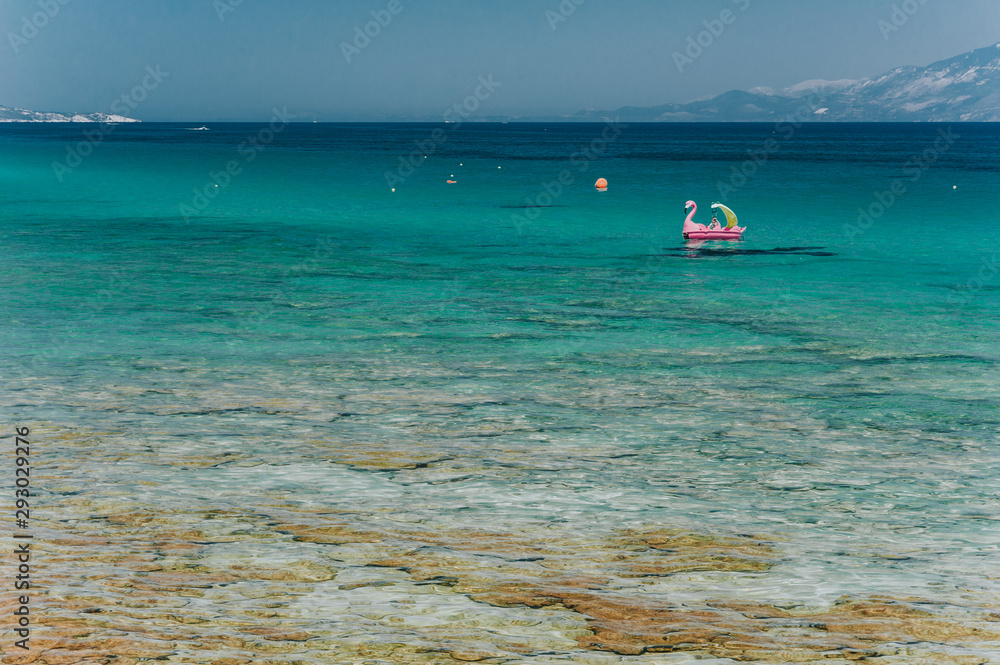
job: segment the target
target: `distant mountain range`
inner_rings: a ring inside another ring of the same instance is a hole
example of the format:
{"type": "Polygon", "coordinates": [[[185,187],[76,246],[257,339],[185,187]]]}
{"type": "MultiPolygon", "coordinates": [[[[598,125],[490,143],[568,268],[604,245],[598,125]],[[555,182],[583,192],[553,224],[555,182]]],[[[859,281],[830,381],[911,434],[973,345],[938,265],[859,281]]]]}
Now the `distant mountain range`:
{"type": "Polygon", "coordinates": [[[582,111],[570,119],[582,121],[662,122],[679,121],[734,122],[778,121],[792,117],[828,121],[878,122],[887,121],[957,122],[961,121],[1000,122],[1000,43],[923,67],[908,66],[898,68],[880,76],[866,80],[808,81],[783,90],[757,88],[747,91],[731,91],[710,99],[684,104],[669,104],[653,107],[624,107],[614,111],[582,111]]]}
{"type": "Polygon", "coordinates": [[[24,109],[4,107],[0,106],[0,123],[11,122],[28,122],[67,123],[129,123],[141,121],[123,116],[102,113],[84,114],[68,114],[30,111],[24,109]]]}
{"type": "MultiPolygon", "coordinates": [[[[624,107],[614,111],[586,110],[571,116],[523,117],[476,117],[468,120],[483,122],[515,121],[598,122],[617,120],[624,122],[775,122],[792,118],[803,120],[871,122],[959,122],[963,121],[1000,122],[1000,47],[999,43],[924,67],[904,66],[872,79],[831,81],[813,80],[780,90],[759,87],[746,91],[730,91],[710,99],[683,104],[669,104],[653,107],[624,107]]],[[[126,123],[140,121],[130,118],[102,113],[84,114],[43,113],[0,106],[0,122],[126,123]]],[[[384,120],[440,122],[440,118],[392,117],[384,120]]]]}

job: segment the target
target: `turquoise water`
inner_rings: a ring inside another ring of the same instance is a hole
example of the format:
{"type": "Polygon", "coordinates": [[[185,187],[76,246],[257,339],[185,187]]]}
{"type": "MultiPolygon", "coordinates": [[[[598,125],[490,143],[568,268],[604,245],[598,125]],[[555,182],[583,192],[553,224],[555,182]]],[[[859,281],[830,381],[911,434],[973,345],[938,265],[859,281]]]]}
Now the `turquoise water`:
{"type": "MultiPolygon", "coordinates": [[[[59,181],[53,168],[82,137],[73,126],[0,128],[0,331],[3,422],[35,429],[39,528],[52,542],[53,562],[69,536],[111,539],[123,553],[172,537],[152,526],[128,532],[110,517],[140,512],[176,528],[202,528],[192,560],[213,571],[236,561],[279,567],[294,561],[324,561],[336,580],[297,590],[281,611],[323,643],[295,643],[299,659],[336,651],[351,663],[358,640],[415,646],[486,645],[511,662],[561,662],[584,654],[554,609],[500,608],[461,590],[432,594],[402,567],[374,567],[362,544],[311,543],[273,526],[296,511],[385,534],[385,547],[470,557],[460,534],[484,529],[550,543],[611,542],[624,530],[672,529],[719,538],[763,538],[775,554],[764,571],[700,570],[631,579],[602,558],[581,558],[580,567],[607,580],[598,593],[629,593],[654,605],[704,608],[721,597],[820,612],[842,599],[880,597],[932,607],[934,616],[979,630],[999,608],[1000,465],[999,226],[1000,130],[986,125],[956,125],[954,142],[930,154],[926,171],[907,166],[949,128],[932,125],[809,125],[787,133],[772,125],[629,126],[589,159],[578,155],[606,130],[600,125],[453,125],[393,192],[384,177],[437,127],[418,125],[289,125],[248,161],[239,148],[263,126],[214,124],[209,132],[146,124],[119,127],[59,181]],[[748,230],[744,242],[691,244],[681,239],[684,201],[697,200],[701,223],[735,168],[763,149],[769,155],[727,200],[748,230]],[[869,209],[896,180],[907,188],[867,230],[857,226],[859,207],[869,209]],[[522,616],[546,630],[521,636],[521,652],[497,626],[522,616]],[[439,628],[477,616],[483,623],[458,637],[425,631],[428,615],[439,628]],[[212,177],[233,159],[242,171],[216,191],[212,177]],[[567,183],[556,197],[543,196],[564,170],[567,183]],[[598,176],[611,181],[604,195],[592,191],[598,176]],[[223,511],[231,522],[205,520],[210,511],[223,511]],[[200,207],[195,188],[213,194],[200,207]]],[[[64,598],[118,596],[82,571],[126,578],[137,573],[77,552],[52,565],[51,613],[78,616],[64,598]]],[[[874,643],[890,643],[993,662],[998,643],[909,637],[874,643]]],[[[215,585],[195,609],[216,620],[248,611],[226,593],[261,580],[215,585]]],[[[178,659],[196,651],[179,632],[168,652],[178,659]]],[[[415,656],[367,654],[372,662],[400,662],[415,656]]],[[[664,656],[635,655],[635,662],[675,662],[664,656]]],[[[533,575],[496,566],[495,577],[533,575]]],[[[727,654],[690,648],[729,663],[727,654]]]]}

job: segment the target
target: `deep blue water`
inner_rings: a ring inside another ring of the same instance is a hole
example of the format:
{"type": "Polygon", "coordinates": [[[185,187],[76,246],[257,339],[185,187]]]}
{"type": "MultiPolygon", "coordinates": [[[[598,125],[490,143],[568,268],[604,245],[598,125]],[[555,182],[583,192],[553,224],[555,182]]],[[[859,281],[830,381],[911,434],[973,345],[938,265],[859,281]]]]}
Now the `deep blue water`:
{"type": "Polygon", "coordinates": [[[86,446],[44,447],[43,462],[55,473],[46,502],[60,504],[59,487],[77,487],[89,500],[79,515],[122,508],[182,512],[192,500],[230,511],[261,505],[274,496],[369,516],[379,509],[417,530],[490,524],[516,533],[542,528],[598,533],[656,524],[715,534],[764,533],[782,541],[782,564],[759,576],[706,578],[691,597],[746,597],[819,606],[859,592],[925,598],[984,610],[997,598],[996,549],[1000,511],[1000,399],[999,128],[989,125],[521,125],[287,125],[272,134],[261,124],[122,125],[87,150],[82,126],[0,126],[0,368],[3,420],[65,435],[99,432],[120,456],[111,467],[86,446]],[[681,237],[683,203],[695,199],[706,222],[710,203],[723,197],[749,230],[741,243],[688,244],[681,237]],[[431,455],[431,466],[371,473],[362,464],[375,451],[398,457],[431,455]],[[201,468],[191,462],[224,450],[244,465],[201,468]],[[413,153],[417,163],[400,176],[400,159],[413,153]],[[607,194],[593,191],[598,176],[611,181],[607,194]]]}

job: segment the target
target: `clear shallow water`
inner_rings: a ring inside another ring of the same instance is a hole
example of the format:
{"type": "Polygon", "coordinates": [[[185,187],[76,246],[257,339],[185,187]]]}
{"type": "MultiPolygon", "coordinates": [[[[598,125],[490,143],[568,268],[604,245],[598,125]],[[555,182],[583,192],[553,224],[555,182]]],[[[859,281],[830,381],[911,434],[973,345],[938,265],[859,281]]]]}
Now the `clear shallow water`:
{"type": "MultiPolygon", "coordinates": [[[[253,622],[289,621],[311,637],[268,640],[275,657],[337,662],[435,662],[468,652],[514,663],[626,656],[639,662],[684,662],[690,655],[782,661],[811,648],[744,613],[737,626],[768,645],[713,647],[687,640],[674,655],[637,655],[621,645],[667,626],[630,625],[619,642],[599,632],[613,620],[587,603],[623,597],[634,610],[715,608],[736,601],[816,614],[853,599],[932,609],[930,620],[952,622],[937,632],[879,624],[876,639],[855,628],[811,638],[836,657],[863,646],[885,663],[964,656],[990,663],[997,612],[1000,516],[997,225],[1000,129],[957,125],[958,139],[914,183],[904,169],[946,128],[931,125],[805,126],[786,139],[771,125],[630,126],[596,161],[570,160],[605,129],[596,125],[447,126],[448,139],[391,193],[384,177],[434,126],[291,125],[248,164],[238,148],[261,127],[223,124],[199,133],[174,125],[121,126],[59,183],[51,167],[81,135],[73,127],[5,127],[0,130],[0,338],[4,420],[35,428],[43,470],[38,515],[52,544],[52,613],[68,619],[88,610],[83,597],[121,601],[120,588],[100,581],[195,569],[208,577],[194,596],[153,581],[151,593],[204,613],[208,627],[244,638],[253,622]],[[693,197],[705,212],[740,162],[777,135],[779,147],[727,201],[750,229],[743,243],[692,245],[680,240],[683,202],[693,197]],[[278,591],[245,570],[318,562],[331,572],[278,591]],[[182,209],[234,158],[244,170],[196,215],[182,209]],[[851,229],[859,214],[902,177],[907,189],[869,229],[851,229]],[[553,569],[591,576],[588,602],[551,591],[553,569]],[[72,539],[103,539],[122,553],[150,552],[146,567],[112,561],[72,539]],[[568,168],[573,182],[543,210],[522,207],[533,203],[568,168]],[[562,599],[562,608],[495,595],[511,586],[562,599]],[[322,543],[309,530],[335,527],[355,534],[322,543]],[[538,631],[513,639],[509,622],[524,620],[538,631]],[[606,195],[591,190],[599,175],[612,183],[606,195]],[[279,618],[260,619],[262,608],[274,606],[279,618]],[[596,625],[599,645],[585,643],[596,625]]],[[[155,616],[169,637],[133,639],[175,659],[207,657],[167,614],[155,616]]],[[[215,655],[263,654],[252,639],[215,655]]],[[[736,630],[703,617],[716,636],[736,630]]]]}

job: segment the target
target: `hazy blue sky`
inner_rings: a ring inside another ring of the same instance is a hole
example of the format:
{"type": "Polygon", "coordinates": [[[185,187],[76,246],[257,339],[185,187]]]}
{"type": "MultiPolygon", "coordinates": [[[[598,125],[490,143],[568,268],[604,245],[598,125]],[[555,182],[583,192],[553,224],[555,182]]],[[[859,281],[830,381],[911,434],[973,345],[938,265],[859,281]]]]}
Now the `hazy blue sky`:
{"type": "Polygon", "coordinates": [[[479,76],[491,76],[500,86],[479,106],[480,115],[571,114],[585,108],[614,109],[622,106],[685,102],[737,88],[788,86],[810,78],[864,78],[904,64],[924,65],[1000,41],[1000,1],[986,0],[533,0],[4,0],[0,5],[0,105],[60,111],[109,111],[113,101],[142,83],[149,65],[170,75],[148,92],[130,115],[145,120],[268,120],[271,107],[284,107],[306,119],[354,120],[406,115],[439,116],[477,90],[479,76]],[[680,72],[673,56],[726,9],[732,11],[731,24],[680,72]],[[378,13],[395,2],[399,12],[349,64],[341,46],[378,13]],[[894,6],[908,4],[915,12],[887,38],[878,21],[891,21],[894,6]],[[561,4],[576,11],[552,27],[561,4]],[[25,27],[25,17],[42,28],[25,27]]]}

